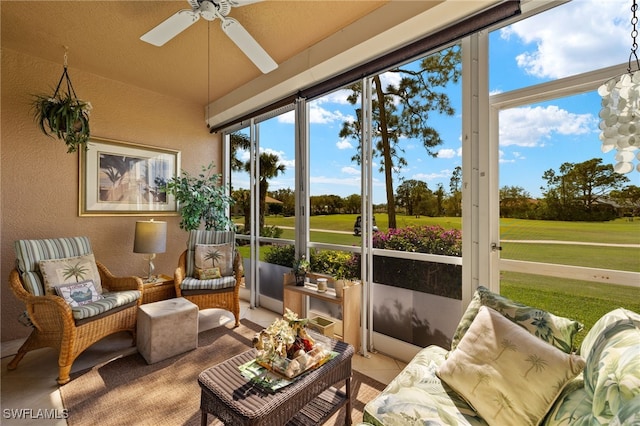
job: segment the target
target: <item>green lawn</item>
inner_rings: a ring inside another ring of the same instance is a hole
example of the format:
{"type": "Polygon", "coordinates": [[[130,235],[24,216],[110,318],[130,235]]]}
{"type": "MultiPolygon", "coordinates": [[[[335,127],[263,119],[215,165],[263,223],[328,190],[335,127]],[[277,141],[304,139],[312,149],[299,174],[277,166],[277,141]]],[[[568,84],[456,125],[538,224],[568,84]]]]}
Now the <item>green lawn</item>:
{"type": "Polygon", "coordinates": [[[580,345],[586,333],[601,316],[610,311],[619,307],[623,307],[636,312],[640,312],[640,288],[595,283],[583,281],[557,278],[511,272],[502,272],[501,283],[501,294],[512,299],[528,305],[543,308],[555,314],[577,320],[584,324],[584,330],[577,335],[576,348],[580,345]]]}

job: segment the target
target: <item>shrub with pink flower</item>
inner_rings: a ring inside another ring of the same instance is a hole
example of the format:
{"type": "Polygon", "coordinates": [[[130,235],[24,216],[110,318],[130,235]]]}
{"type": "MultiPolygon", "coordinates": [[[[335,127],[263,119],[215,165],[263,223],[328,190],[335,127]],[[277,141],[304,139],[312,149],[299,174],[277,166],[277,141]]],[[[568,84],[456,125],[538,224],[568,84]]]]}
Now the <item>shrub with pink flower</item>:
{"type": "Polygon", "coordinates": [[[386,232],[378,232],[373,235],[373,244],[374,248],[443,255],[460,257],[462,254],[462,246],[461,231],[454,229],[447,230],[438,225],[411,226],[404,228],[390,229],[386,232]]]}

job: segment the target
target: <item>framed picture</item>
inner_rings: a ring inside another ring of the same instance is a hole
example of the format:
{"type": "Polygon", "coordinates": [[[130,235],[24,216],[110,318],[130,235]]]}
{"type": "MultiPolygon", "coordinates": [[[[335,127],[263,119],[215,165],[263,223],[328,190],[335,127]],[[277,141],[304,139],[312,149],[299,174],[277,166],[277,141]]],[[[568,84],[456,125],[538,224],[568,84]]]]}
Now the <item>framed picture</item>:
{"type": "Polygon", "coordinates": [[[91,137],[86,150],[81,150],[80,156],[79,197],[79,216],[123,215],[138,216],[160,216],[177,215],[177,203],[173,196],[164,192],[167,182],[178,175],[180,168],[180,151],[91,137]]]}

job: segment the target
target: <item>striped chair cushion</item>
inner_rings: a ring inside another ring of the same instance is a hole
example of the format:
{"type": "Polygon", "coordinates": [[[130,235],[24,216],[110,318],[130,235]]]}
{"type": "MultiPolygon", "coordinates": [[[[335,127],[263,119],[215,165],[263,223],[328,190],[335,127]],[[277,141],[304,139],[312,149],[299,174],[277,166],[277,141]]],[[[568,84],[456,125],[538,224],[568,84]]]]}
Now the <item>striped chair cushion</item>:
{"type": "Polygon", "coordinates": [[[119,307],[136,301],[141,297],[141,293],[137,290],[130,290],[126,291],[112,292],[103,293],[102,298],[100,300],[76,307],[72,307],[72,313],[75,320],[81,320],[93,317],[119,307]]]}
{"type": "Polygon", "coordinates": [[[85,255],[92,253],[91,246],[88,237],[70,237],[66,238],[45,239],[37,240],[19,240],[14,243],[14,247],[16,255],[16,266],[22,278],[25,285],[25,289],[30,293],[37,296],[41,296],[45,295],[42,276],[40,272],[39,263],[42,260],[59,259],[85,255]]]}
{"type": "Polygon", "coordinates": [[[236,280],[234,276],[228,276],[219,278],[207,280],[199,280],[195,278],[190,277],[186,277],[182,282],[180,286],[181,290],[217,290],[227,288],[231,288],[235,286],[236,280]]]}
{"type": "Polygon", "coordinates": [[[235,252],[235,232],[233,231],[194,230],[189,232],[189,238],[187,243],[186,264],[186,277],[195,277],[195,250],[196,244],[215,244],[232,243],[232,252],[235,252]]]}

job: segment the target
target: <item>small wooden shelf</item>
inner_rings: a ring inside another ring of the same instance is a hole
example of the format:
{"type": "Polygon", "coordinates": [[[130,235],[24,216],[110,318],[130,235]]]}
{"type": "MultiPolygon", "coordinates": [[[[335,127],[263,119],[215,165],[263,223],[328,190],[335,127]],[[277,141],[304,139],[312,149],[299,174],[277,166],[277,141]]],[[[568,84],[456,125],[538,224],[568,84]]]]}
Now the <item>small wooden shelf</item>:
{"type": "MultiPolygon", "coordinates": [[[[358,283],[351,286],[345,286],[342,299],[337,297],[334,288],[330,288],[325,292],[318,292],[316,286],[307,284],[305,287],[295,285],[295,277],[291,274],[284,274],[283,310],[289,309],[302,317],[306,316],[306,298],[310,297],[341,306],[342,310],[343,336],[337,336],[354,347],[357,352],[360,348],[360,325],[361,303],[361,294],[362,286],[358,283]]],[[[314,280],[320,277],[328,278],[328,282],[331,286],[334,280],[333,278],[318,274],[308,274],[310,279],[314,280]]]]}

